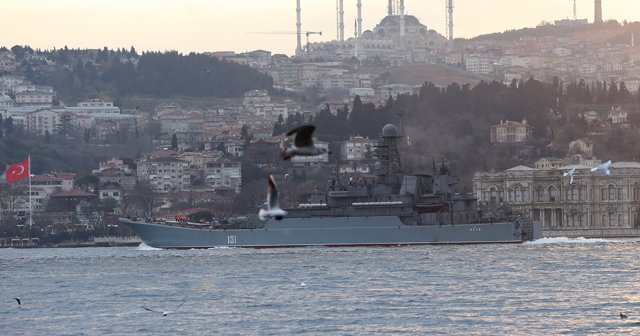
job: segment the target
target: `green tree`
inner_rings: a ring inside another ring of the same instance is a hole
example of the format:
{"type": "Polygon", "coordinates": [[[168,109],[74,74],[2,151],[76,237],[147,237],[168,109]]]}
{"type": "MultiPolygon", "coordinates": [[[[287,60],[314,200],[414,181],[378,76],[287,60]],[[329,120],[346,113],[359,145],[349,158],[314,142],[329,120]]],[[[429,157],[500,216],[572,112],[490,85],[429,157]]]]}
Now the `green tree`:
{"type": "Polygon", "coordinates": [[[178,142],[177,135],[174,133],[172,136],[171,143],[171,147],[173,150],[177,150],[178,148],[178,142]]]}

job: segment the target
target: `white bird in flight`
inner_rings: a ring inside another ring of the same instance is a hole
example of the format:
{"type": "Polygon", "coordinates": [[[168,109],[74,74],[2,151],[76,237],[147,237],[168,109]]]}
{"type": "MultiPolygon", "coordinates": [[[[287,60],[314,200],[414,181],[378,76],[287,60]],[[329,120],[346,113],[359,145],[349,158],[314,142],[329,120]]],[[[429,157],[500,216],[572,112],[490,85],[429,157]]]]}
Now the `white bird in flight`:
{"type": "Polygon", "coordinates": [[[572,169],[564,173],[563,176],[567,176],[569,180],[569,184],[572,184],[573,182],[573,176],[575,172],[575,168],[572,168],[572,169]]]}
{"type": "Polygon", "coordinates": [[[287,214],[287,212],[281,209],[279,204],[279,200],[278,191],[274,180],[272,175],[269,175],[268,182],[268,187],[267,200],[266,202],[267,206],[267,210],[260,209],[258,213],[260,220],[265,220],[269,218],[274,218],[277,220],[282,220],[287,214]]]}
{"type": "MultiPolygon", "coordinates": [[[[163,317],[168,315],[171,312],[166,310],[161,311],[153,309],[152,309],[142,306],[142,308],[146,310],[151,312],[162,313],[162,315],[163,317]]],[[[185,302],[186,301],[182,301],[179,305],[178,304],[174,310],[176,310],[182,306],[185,302]]]]}
{"type": "Polygon", "coordinates": [[[294,145],[290,148],[286,148],[282,150],[281,155],[284,160],[287,160],[294,156],[313,156],[323,154],[329,151],[325,148],[314,145],[312,136],[315,129],[315,125],[304,125],[289,131],[286,135],[289,137],[295,134],[294,141],[294,145]]]}
{"type": "Polygon", "coordinates": [[[611,161],[611,160],[606,161],[608,162],[603,163],[596,167],[592,168],[591,169],[592,172],[594,172],[598,171],[603,174],[606,175],[610,175],[610,171],[609,170],[612,162],[611,161]]]}

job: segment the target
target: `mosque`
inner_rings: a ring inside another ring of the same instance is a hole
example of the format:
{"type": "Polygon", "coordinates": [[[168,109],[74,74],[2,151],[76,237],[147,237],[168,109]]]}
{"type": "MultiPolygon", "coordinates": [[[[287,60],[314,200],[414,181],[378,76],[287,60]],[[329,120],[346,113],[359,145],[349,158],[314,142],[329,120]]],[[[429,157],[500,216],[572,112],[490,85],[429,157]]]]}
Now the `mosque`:
{"type": "Polygon", "coordinates": [[[434,30],[421,23],[415,16],[400,14],[391,11],[371,30],[365,30],[359,35],[361,20],[356,20],[354,37],[342,40],[338,39],[326,42],[308,43],[309,51],[308,55],[311,59],[340,60],[355,57],[361,60],[378,57],[383,61],[387,60],[393,63],[406,63],[423,62],[427,60],[431,54],[451,47],[451,41],[434,30]]]}

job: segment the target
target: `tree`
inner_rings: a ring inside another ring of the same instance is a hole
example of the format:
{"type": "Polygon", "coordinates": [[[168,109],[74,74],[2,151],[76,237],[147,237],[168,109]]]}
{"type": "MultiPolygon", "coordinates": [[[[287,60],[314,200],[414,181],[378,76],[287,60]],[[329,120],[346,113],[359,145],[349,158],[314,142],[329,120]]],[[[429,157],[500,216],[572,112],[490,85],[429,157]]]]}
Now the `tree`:
{"type": "Polygon", "coordinates": [[[151,184],[148,180],[139,180],[134,189],[133,193],[131,194],[130,201],[137,205],[143,212],[146,217],[153,217],[153,210],[156,205],[158,201],[157,195],[154,190],[151,184]]]}
{"type": "Polygon", "coordinates": [[[178,148],[178,142],[177,135],[174,133],[172,136],[171,143],[171,147],[173,150],[177,150],[178,148]]]}

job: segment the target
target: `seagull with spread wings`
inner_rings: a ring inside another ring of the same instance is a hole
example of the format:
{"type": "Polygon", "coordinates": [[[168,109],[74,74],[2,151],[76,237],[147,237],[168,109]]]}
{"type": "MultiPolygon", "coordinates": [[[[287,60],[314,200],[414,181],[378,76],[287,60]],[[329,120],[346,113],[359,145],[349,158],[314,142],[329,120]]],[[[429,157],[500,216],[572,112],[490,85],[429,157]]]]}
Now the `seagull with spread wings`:
{"type": "Polygon", "coordinates": [[[287,214],[287,212],[281,209],[279,203],[279,197],[278,192],[273,176],[269,174],[268,183],[268,190],[266,203],[267,205],[267,210],[261,208],[258,214],[261,220],[265,220],[269,218],[274,218],[277,220],[282,220],[287,214]]]}
{"type": "MultiPolygon", "coordinates": [[[[167,310],[163,310],[163,311],[152,309],[142,306],[142,308],[148,311],[158,313],[162,313],[162,315],[163,317],[168,315],[171,312],[167,310]]],[[[176,310],[182,306],[185,302],[184,300],[179,304],[178,304],[174,310],[176,310]]]]}
{"type": "Polygon", "coordinates": [[[289,131],[286,135],[289,137],[294,136],[294,145],[289,148],[282,149],[281,155],[284,160],[288,160],[294,156],[313,156],[323,154],[328,152],[327,148],[320,147],[314,144],[313,139],[313,133],[316,127],[313,125],[304,125],[289,131]]]}
{"type": "Polygon", "coordinates": [[[569,183],[570,184],[574,183],[573,182],[573,179],[575,171],[575,168],[573,168],[562,175],[568,177],[569,183]]]}
{"type": "Polygon", "coordinates": [[[612,162],[611,160],[606,161],[608,162],[603,163],[598,166],[591,169],[592,172],[596,172],[597,171],[605,175],[610,175],[610,169],[612,162]]]}

